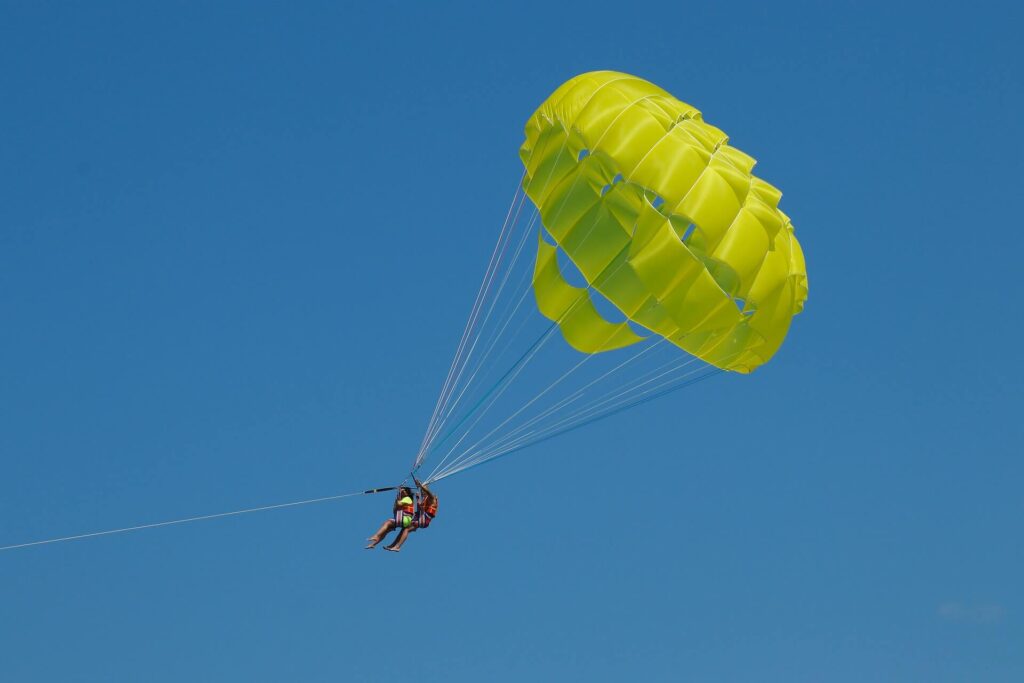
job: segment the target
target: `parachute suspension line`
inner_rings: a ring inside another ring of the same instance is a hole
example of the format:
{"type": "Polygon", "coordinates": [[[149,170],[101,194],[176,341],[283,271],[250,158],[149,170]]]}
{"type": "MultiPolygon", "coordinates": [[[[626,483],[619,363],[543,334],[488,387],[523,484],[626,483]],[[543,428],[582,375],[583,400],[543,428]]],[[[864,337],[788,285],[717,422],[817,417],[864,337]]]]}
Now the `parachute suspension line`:
{"type": "MultiPolygon", "coordinates": [[[[432,481],[433,473],[438,471],[447,462],[461,442],[471,433],[473,428],[484,416],[531,360],[551,337],[554,330],[584,300],[581,298],[575,302],[543,333],[541,337],[527,353],[530,354],[524,359],[522,355],[517,362],[523,361],[518,369],[512,368],[499,380],[499,384],[507,378],[508,380],[479,413],[474,421],[435,467],[427,482],[432,481]],[[514,374],[508,374],[514,369],[516,370],[514,374]]],[[[592,355],[588,355],[582,360],[556,380],[484,437],[488,436],[511,420],[590,359],[592,355]]],[[[463,423],[483,405],[482,398],[466,416],[462,418],[456,426],[451,429],[441,442],[427,446],[430,450],[434,450],[454,434],[463,423]]],[[[581,242],[581,245],[593,230],[593,222],[581,242]]],[[[622,261],[611,274],[613,275],[626,263],[622,261]]],[[[497,384],[486,393],[490,396],[498,386],[497,384]]]]}
{"type": "MultiPolygon", "coordinates": [[[[525,368],[526,362],[510,379],[508,383],[494,397],[459,439],[438,463],[428,478],[428,482],[433,480],[434,475],[448,462],[458,446],[472,432],[472,428],[483,418],[487,411],[504,392],[515,378],[525,368]]],[[[478,443],[482,442],[521,413],[582,366],[593,356],[588,354],[579,362],[535,396],[482,438],[478,443]]],[[[549,333],[564,320],[585,300],[581,297],[568,308],[545,334],[543,342],[550,338],[549,333]]],[[[588,239],[596,224],[596,219],[590,225],[580,242],[581,246],[588,239]]],[[[625,265],[625,261],[621,261],[611,272],[608,277],[613,276],[625,265]]],[[[461,424],[465,422],[466,417],[445,437],[446,441],[461,424]]],[[[526,359],[527,363],[540,349],[539,345],[537,350],[526,359]]],[[[441,444],[428,446],[432,450],[441,444]]],[[[611,338],[611,333],[606,340],[611,338]]]]}
{"type": "MultiPolygon", "coordinates": [[[[506,439],[466,458],[457,467],[449,467],[447,471],[439,474],[435,479],[443,478],[503,455],[546,440],[641,404],[721,373],[725,371],[713,367],[703,376],[680,382],[707,369],[699,368],[683,375],[660,383],[632,397],[625,397],[642,387],[634,387],[605,398],[600,398],[583,407],[575,413],[545,427],[510,441],[506,439]]],[[[657,379],[644,383],[649,385],[657,379]]]]}
{"type": "MultiPolygon", "coordinates": [[[[523,291],[513,307],[511,299],[506,305],[499,318],[506,321],[493,337],[487,350],[477,367],[478,371],[486,360],[489,353],[500,340],[523,301],[531,289],[525,286],[532,274],[530,269],[526,268],[511,291],[523,291]],[[511,313],[508,311],[512,308],[511,313]]],[[[519,262],[519,258],[530,234],[539,217],[539,213],[535,208],[521,238],[515,256],[510,264],[510,269],[506,279],[510,276],[519,262]]],[[[504,283],[498,293],[499,297],[504,288],[504,283]]],[[[472,381],[473,377],[468,380],[472,381]]]]}
{"type": "Polygon", "coordinates": [[[398,487],[385,487],[380,488],[290,502],[256,507],[226,512],[203,515],[101,531],[47,539],[4,546],[0,546],[0,552],[33,546],[44,545],[124,533],[142,530],[240,515],[307,505],[394,490],[398,487]]]}
{"type": "MultiPolygon", "coordinates": [[[[476,447],[479,443],[483,442],[552,390],[572,374],[579,368],[593,358],[593,355],[587,354],[584,358],[538,393],[486,434],[472,446],[470,446],[470,450],[476,447]]],[[[442,461],[446,460],[463,440],[467,437],[471,430],[467,431],[444,457],[442,461]]]]}
{"type": "MultiPolygon", "coordinates": [[[[438,413],[426,434],[416,461],[416,469],[430,450],[430,444],[441,430],[444,422],[452,415],[462,394],[471,387],[473,377],[482,366],[485,358],[478,361],[476,369],[452,404],[451,400],[480,340],[477,335],[482,335],[507,282],[517,263],[530,230],[526,230],[513,256],[505,267],[506,271],[497,292],[494,294],[483,321],[465,341],[473,340],[463,358],[462,365],[457,371],[440,406],[438,413]]],[[[522,206],[527,198],[523,190],[514,218],[509,225],[509,230],[506,240],[511,240],[517,229],[522,206]]],[[[471,315],[477,319],[490,293],[488,289],[479,301],[479,305],[471,315]]],[[[497,273],[501,270],[499,258],[491,275],[492,284],[497,273]]],[[[529,226],[534,224],[539,214],[534,208],[529,226]]],[[[522,179],[517,190],[517,196],[522,185],[522,179]]]]}
{"type": "MultiPolygon", "coordinates": [[[[425,435],[420,451],[417,455],[413,470],[418,469],[430,450],[430,445],[432,441],[440,431],[440,428],[433,420],[425,435]]],[[[434,413],[439,416],[441,423],[454,411],[455,405],[449,406],[448,402],[461,377],[461,370],[460,370],[453,381],[452,386],[444,400],[439,397],[438,407],[434,413]]],[[[522,196],[519,200],[519,208],[516,209],[515,217],[510,224],[506,216],[506,224],[503,228],[503,233],[506,226],[510,228],[509,236],[504,239],[509,239],[515,228],[518,223],[519,211],[526,198],[526,192],[523,185],[527,172],[525,169],[516,188],[516,198],[522,191],[522,196]]],[[[470,316],[472,319],[479,316],[479,311],[483,304],[483,301],[486,297],[486,293],[483,286],[476,302],[470,316]]],[[[548,175],[545,181],[545,187],[550,182],[554,169],[553,167],[548,171],[548,175]]],[[[465,359],[462,370],[464,370],[472,353],[472,347],[465,359]]],[[[513,269],[519,252],[517,251],[516,257],[508,266],[510,272],[513,269]]],[[[558,154],[565,149],[568,139],[561,143],[558,154]]],[[[538,149],[531,150],[530,161],[538,149]]],[[[529,234],[529,230],[524,231],[524,239],[529,234]]],[[[467,386],[462,390],[468,389],[472,382],[467,382],[467,386]]],[[[495,273],[497,270],[498,262],[495,262],[494,266],[495,273]]],[[[469,339],[464,333],[464,341],[469,339]]],[[[469,324],[467,324],[467,332],[469,329],[469,324]]],[[[532,219],[530,225],[534,225],[532,219]]],[[[493,272],[489,276],[493,278],[493,272]]],[[[461,344],[460,349],[465,346],[461,344]]],[[[450,376],[454,373],[449,372],[450,376]]],[[[473,347],[476,346],[474,341],[473,347]]],[[[514,199],[513,205],[516,203],[514,199]]]]}
{"type": "MultiPolygon", "coordinates": [[[[725,372],[719,368],[699,368],[646,389],[642,389],[664,376],[678,371],[698,359],[691,359],[667,372],[661,372],[654,377],[604,398],[599,398],[558,422],[519,438],[513,443],[493,444],[487,448],[487,452],[481,452],[464,459],[462,464],[436,476],[434,480],[442,478],[500,456],[546,440],[620,412],[725,372]],[[708,373],[694,379],[686,379],[706,369],[708,373]],[[626,395],[640,391],[635,397],[626,395]]],[[[730,360],[738,354],[733,354],[724,361],[730,360]]]]}
{"type": "MultiPolygon", "coordinates": [[[[700,372],[702,368],[690,371],[680,377],[673,378],[659,384],[651,389],[643,388],[658,381],[662,377],[677,372],[694,362],[692,359],[681,363],[671,363],[676,366],[667,371],[664,371],[645,381],[639,381],[603,396],[598,396],[587,404],[577,409],[575,413],[560,417],[558,422],[530,433],[532,434],[543,433],[559,425],[566,424],[592,413],[623,398],[634,392],[640,392],[639,395],[667,385],[677,380],[700,372]]],[[[505,444],[500,443],[492,445],[499,447],[506,445],[509,440],[505,438],[505,444]]]]}
{"type": "MultiPolygon", "coordinates": [[[[461,373],[455,370],[462,352],[471,334],[472,328],[486,295],[489,284],[493,279],[501,258],[495,259],[495,254],[499,254],[499,246],[508,238],[505,234],[506,228],[515,226],[518,220],[519,212],[526,197],[526,192],[523,186],[529,164],[537,153],[537,146],[530,153],[518,183],[498,241],[489,263],[468,320],[454,360],[437,400],[433,413],[414,463],[413,471],[419,469],[427,455],[430,441],[439,430],[434,421],[447,413],[447,398],[450,398],[461,373]],[[518,208],[515,213],[515,217],[510,223],[509,218],[512,214],[512,207],[516,205],[518,199],[518,208]],[[453,387],[449,389],[450,381],[454,376],[453,387]]],[[[557,154],[561,154],[568,142],[568,136],[561,143],[557,154]]],[[[545,186],[550,182],[554,167],[548,170],[548,176],[545,180],[545,186]]],[[[510,237],[513,230],[509,230],[510,237]]],[[[464,359],[468,362],[468,356],[464,359]]]]}
{"type": "MultiPolygon", "coordinates": [[[[480,308],[497,267],[503,247],[507,242],[510,228],[515,221],[510,221],[517,206],[521,209],[526,196],[521,187],[526,175],[525,171],[518,182],[498,239],[496,243],[483,278],[454,357],[426,430],[421,448],[415,460],[414,469],[418,467],[422,459],[424,447],[434,422],[441,411],[452,379],[455,374],[467,341],[470,337],[480,308]]],[[[518,216],[518,208],[515,215],[518,216]]]]}
{"type": "MultiPolygon", "coordinates": [[[[443,414],[429,434],[423,446],[424,455],[429,452],[436,437],[442,430],[446,422],[456,411],[464,395],[474,384],[474,380],[485,364],[492,351],[511,321],[511,318],[506,318],[504,323],[493,337],[489,344],[485,342],[486,349],[481,357],[477,360],[473,370],[466,380],[462,389],[451,403],[446,406],[443,414]]],[[[488,312],[480,326],[480,335],[474,340],[459,376],[454,383],[449,398],[454,395],[459,383],[462,374],[469,365],[474,352],[478,344],[483,338],[483,333],[498,301],[517,262],[525,244],[525,239],[529,232],[529,227],[524,233],[502,281],[489,308],[488,312]]],[[[538,215],[534,211],[534,215],[529,224],[533,225],[538,215]]],[[[519,309],[518,303],[513,314],[519,309]]],[[[520,297],[520,305],[524,297],[520,297]]],[[[528,288],[524,294],[529,292],[528,288]]]]}
{"type": "MultiPolygon", "coordinates": [[[[523,303],[532,291],[530,287],[523,287],[525,281],[531,274],[527,271],[520,280],[515,291],[522,289],[522,293],[519,297],[510,313],[507,306],[503,314],[506,321],[498,335],[494,339],[491,346],[492,349],[500,341],[505,329],[508,327],[519,311],[523,303]]],[[[527,314],[521,321],[514,332],[509,337],[507,341],[495,357],[500,359],[506,353],[519,337],[525,326],[530,322],[531,318],[527,314]]]]}
{"type": "MultiPolygon", "coordinates": [[[[503,374],[439,441],[434,441],[441,430],[435,430],[435,434],[428,443],[424,455],[436,449],[454,435],[463,424],[482,408],[481,417],[504,392],[511,383],[522,371],[553,334],[558,324],[553,323],[545,329],[511,365],[503,374]]],[[[455,405],[448,411],[442,423],[455,414],[455,405]]],[[[462,393],[474,386],[473,382],[468,382],[462,393]]],[[[516,332],[517,336],[524,325],[520,325],[516,332]]],[[[506,344],[503,352],[512,344],[510,339],[510,344],[506,344]]],[[[524,294],[529,292],[528,288],[524,294]]]]}
{"type": "MultiPolygon", "coordinates": [[[[532,358],[536,356],[558,326],[582,301],[582,298],[567,309],[558,320],[553,322],[524,355],[520,357],[495,385],[490,388],[482,399],[453,427],[449,431],[440,442],[428,444],[428,449],[433,450],[441,445],[457,432],[459,428],[475,413],[480,410],[475,420],[435,467],[434,472],[442,468],[455,451],[459,444],[471,433],[473,428],[485,416],[488,411],[524,369],[532,358]],[[484,402],[491,395],[490,401],[485,406],[484,402]],[[518,369],[514,366],[519,363],[518,369]]],[[[575,367],[578,367],[591,357],[589,355],[575,367]]],[[[531,290],[527,289],[520,298],[520,304],[525,295],[531,290]]],[[[556,380],[549,388],[557,384],[561,380],[556,380]]],[[[568,376],[573,371],[571,370],[562,377],[568,376]]],[[[428,482],[432,480],[433,474],[428,477],[428,482]]],[[[545,389],[541,394],[547,393],[545,389]]]]}
{"type": "MultiPolygon", "coordinates": [[[[474,332],[472,343],[465,355],[461,366],[453,381],[441,413],[445,416],[450,415],[454,408],[454,404],[450,404],[451,398],[459,384],[462,377],[469,365],[493,312],[495,304],[504,289],[508,276],[522,248],[521,244],[517,249],[511,262],[506,266],[504,275],[497,291],[490,300],[487,312],[479,326],[474,332]]],[[[433,430],[426,442],[428,450],[431,439],[442,429],[439,424],[434,426],[433,430]]],[[[513,224],[517,226],[522,199],[513,224]]],[[[499,258],[499,266],[494,273],[495,278],[501,270],[499,258]]],[[[509,240],[513,233],[509,232],[509,240]]],[[[485,296],[485,301],[489,298],[485,296]]]]}
{"type": "Polygon", "coordinates": [[[726,371],[715,368],[705,374],[683,383],[656,393],[619,406],[574,424],[567,425],[563,428],[542,435],[537,438],[510,446],[506,449],[469,462],[460,467],[448,471],[435,477],[432,481],[437,481],[451,476],[498,458],[585,426],[612,416],[661,397],[719,375],[726,371]]]}
{"type": "MultiPolygon", "coordinates": [[[[521,291],[523,292],[513,306],[511,299],[497,319],[506,321],[493,337],[488,347],[473,373],[467,382],[471,382],[486,361],[490,353],[500,340],[531,289],[524,286],[531,274],[530,270],[526,268],[511,292],[521,291]]],[[[513,260],[513,266],[518,260],[519,255],[525,243],[525,239],[530,233],[539,215],[535,209],[526,230],[522,241],[513,260]]],[[[500,357],[508,347],[507,343],[496,357],[500,357]]],[[[511,343],[522,327],[522,323],[520,327],[509,341],[511,343]]],[[[453,411],[457,405],[457,400],[452,406],[453,411]]]]}
{"type": "MultiPolygon", "coordinates": [[[[598,218],[596,217],[591,222],[579,243],[580,247],[588,240],[592,233],[598,222],[598,218]]],[[[557,322],[560,323],[582,302],[582,298],[576,302],[566,311],[562,314],[557,322]]],[[[427,439],[426,444],[421,455],[417,459],[417,466],[431,449],[432,447],[431,439],[427,439]]],[[[534,222],[532,219],[523,235],[523,242],[530,233],[534,222]]],[[[570,194],[579,181],[579,176],[577,175],[570,186],[569,191],[570,194]]],[[[559,218],[561,213],[564,209],[564,203],[555,214],[552,220],[555,221],[559,218]]],[[[615,270],[612,271],[611,275],[613,275],[625,264],[625,260],[616,266],[615,270]]],[[[516,257],[510,264],[509,273],[511,271],[514,264],[519,255],[519,250],[517,250],[516,257]]],[[[550,180],[553,169],[552,167],[545,182],[545,187],[550,180]]],[[[565,146],[567,141],[564,141],[560,148],[560,152],[565,146]]],[[[463,393],[471,384],[471,380],[463,390],[463,393]]],[[[507,281],[507,276],[503,283],[507,281]]],[[[561,269],[559,266],[559,270],[561,273],[561,269]]],[[[454,410],[454,406],[453,404],[452,410],[454,410]]],[[[536,214],[533,219],[536,219],[536,214]]],[[[482,412],[481,417],[484,416],[482,412]]]]}
{"type": "MultiPolygon", "coordinates": [[[[550,416],[583,396],[586,386],[558,401],[517,427],[488,443],[488,439],[515,416],[515,413],[507,420],[453,458],[447,465],[442,466],[444,462],[440,463],[431,474],[432,480],[441,477],[446,470],[460,468],[466,462],[475,458],[483,452],[515,439],[517,434],[550,416]]],[[[583,364],[590,355],[549,386],[542,394],[551,389],[583,364]]],[[[626,364],[655,347],[654,345],[646,347],[626,361],[626,364]]],[[[516,412],[521,413],[533,402],[540,398],[539,394],[516,412]]]]}
{"type": "Polygon", "coordinates": [[[510,221],[513,207],[516,207],[516,219],[525,199],[525,192],[521,197],[518,185],[512,202],[493,252],[461,339],[433,413],[418,454],[414,463],[414,469],[418,468],[430,436],[436,425],[436,421],[442,413],[458,379],[461,367],[469,359],[464,354],[467,344],[475,332],[475,325],[491,284],[496,273],[511,233],[510,229],[516,220],[510,221]]]}
{"type": "MultiPolygon", "coordinates": [[[[476,418],[435,467],[427,482],[433,481],[434,473],[443,468],[458,446],[471,433],[473,428],[501,396],[552,336],[554,329],[583,302],[582,298],[568,308],[541,336],[527,352],[516,361],[518,368],[513,365],[486,394],[445,436],[439,443],[428,443],[427,452],[434,450],[446,441],[476,412],[480,410],[476,418]],[[484,400],[491,396],[490,400],[484,407],[484,400]]],[[[488,436],[515,417],[586,362],[593,356],[587,355],[584,359],[542,391],[486,436],[488,436]]],[[[588,238],[594,227],[593,222],[582,239],[581,244],[588,238]]],[[[625,263],[619,264],[611,274],[614,275],[625,263]]],[[[524,294],[529,292],[528,288],[524,294]]]]}
{"type": "MultiPolygon", "coordinates": [[[[543,439],[543,435],[550,433],[554,435],[564,431],[561,427],[566,424],[566,429],[570,429],[575,421],[588,422],[587,418],[612,404],[619,405],[638,397],[633,397],[624,401],[619,400],[641,387],[635,387],[610,396],[598,398],[569,416],[564,416],[556,422],[541,429],[536,430],[519,437],[511,438],[507,436],[484,449],[471,454],[462,461],[470,466],[473,462],[487,460],[495,453],[499,454],[505,452],[509,448],[516,448],[520,445],[525,445],[535,443],[543,439]]],[[[684,375],[662,383],[638,395],[639,396],[669,385],[680,379],[700,372],[703,368],[699,368],[684,375]]],[[[657,381],[657,377],[647,383],[657,381]]],[[[673,371],[680,369],[675,367],[673,371]]]]}
{"type": "MultiPolygon", "coordinates": [[[[455,434],[481,408],[485,409],[500,397],[506,388],[528,364],[533,357],[545,344],[555,331],[556,324],[551,323],[534,339],[527,345],[525,350],[515,358],[497,380],[493,382],[451,427],[441,437],[441,429],[448,420],[455,417],[458,411],[457,403],[461,403],[464,394],[470,389],[478,392],[479,386],[472,381],[468,382],[461,392],[458,400],[447,413],[427,445],[426,454],[435,451],[455,434]]],[[[516,329],[515,337],[519,337],[528,318],[516,329]]],[[[512,339],[502,348],[502,353],[508,350],[516,339],[512,339]]]]}
{"type": "MultiPolygon", "coordinates": [[[[658,381],[662,377],[674,373],[699,360],[694,357],[680,363],[675,359],[647,373],[620,390],[598,398],[557,422],[515,439],[513,435],[547,417],[542,414],[483,448],[474,451],[475,447],[468,449],[445,468],[432,474],[432,481],[449,476],[453,473],[474,466],[477,461],[485,461],[511,450],[515,450],[576,428],[572,421],[591,422],[607,415],[588,417],[612,404],[611,412],[621,412],[617,408],[665,387],[700,372],[703,367],[660,383],[643,391],[644,387],[658,381]],[[668,364],[677,366],[667,371],[662,371],[668,364]],[[637,396],[626,398],[629,394],[640,391],[637,396]],[[643,379],[652,375],[651,379],[643,379]]],[[[609,372],[591,384],[609,375],[641,354],[637,354],[609,372]]],[[[717,374],[724,371],[714,367],[710,374],[717,374]]],[[[577,397],[570,397],[564,401],[570,402],[577,397]]],[[[692,381],[679,386],[688,386],[692,381]]],[[[556,406],[546,412],[551,413],[556,406]]],[[[646,402],[640,399],[638,403],[646,402]]]]}
{"type": "MultiPolygon", "coordinates": [[[[513,437],[523,430],[542,420],[551,414],[582,397],[585,389],[609,375],[611,371],[589,384],[556,402],[536,416],[528,420],[524,424],[517,427],[498,439],[497,444],[513,437]]],[[[453,459],[452,464],[462,462],[464,458],[478,452],[478,448],[486,439],[481,439],[465,450],[453,459]]],[[[622,364],[624,365],[646,353],[656,346],[655,344],[642,349],[622,364]]]]}
{"type": "MultiPolygon", "coordinates": [[[[616,401],[607,400],[584,411],[574,418],[567,418],[527,438],[523,438],[474,460],[468,466],[470,467],[502,455],[546,440],[611,416],[709,378],[721,374],[722,370],[714,368],[695,378],[672,385],[678,379],[660,384],[652,389],[628,400],[616,401]]],[[[683,377],[691,376],[703,371],[703,368],[686,373],[683,377]]]]}
{"type": "MultiPolygon", "coordinates": [[[[526,429],[582,397],[587,389],[612,375],[619,370],[660,346],[666,340],[662,338],[656,342],[642,347],[624,361],[561,400],[556,402],[538,415],[532,418],[499,438],[492,446],[514,437],[518,433],[526,429]]],[[[483,450],[480,445],[486,441],[488,434],[463,451],[450,462],[449,467],[453,467],[483,450]]]]}
{"type": "MultiPolygon", "coordinates": [[[[517,285],[517,291],[521,288],[522,292],[512,311],[508,313],[509,323],[515,317],[523,303],[532,292],[532,288],[528,286],[523,286],[525,281],[530,277],[531,273],[528,270],[517,285]]],[[[501,358],[518,337],[525,325],[530,322],[530,316],[524,316],[516,330],[498,353],[497,357],[501,358]]],[[[506,326],[509,324],[507,321],[506,326]]]]}
{"type": "MultiPolygon", "coordinates": [[[[476,414],[476,419],[467,429],[455,446],[459,444],[486,413],[539,351],[557,328],[557,323],[552,323],[515,362],[495,384],[491,386],[488,390],[447,433],[440,441],[430,446],[431,449],[438,448],[454,435],[464,423],[476,414]]],[[[434,468],[440,467],[450,455],[450,450],[434,468]]]]}
{"type": "MultiPolygon", "coordinates": [[[[592,233],[598,222],[597,216],[591,223],[583,237],[580,241],[578,246],[581,247],[588,240],[592,233]]],[[[417,468],[422,460],[426,455],[430,448],[430,438],[424,441],[426,445],[423,450],[423,451],[417,458],[417,468]]],[[[575,188],[579,181],[581,176],[577,174],[574,178],[568,190],[567,194],[571,194],[575,188]]],[[[554,165],[549,169],[547,177],[545,180],[544,189],[546,189],[551,180],[554,170],[554,165]]],[[[569,310],[562,314],[557,322],[561,323],[575,307],[581,301],[577,301],[569,310]]],[[[552,219],[553,223],[557,221],[565,207],[563,203],[554,215],[552,219]]],[[[565,148],[568,143],[568,136],[559,147],[558,155],[565,149],[565,148]]],[[[529,234],[533,224],[532,220],[523,236],[524,241],[529,234]]],[[[598,146],[603,139],[608,129],[606,129],[604,133],[600,136],[594,146],[598,146]]],[[[636,105],[641,101],[646,99],[650,96],[647,96],[631,103],[630,108],[636,105]]],[[[625,263],[623,262],[618,265],[612,273],[613,275],[625,263]]],[[[530,159],[537,152],[535,147],[531,152],[530,159]]],[[[621,112],[615,117],[616,121],[625,112],[621,112]]],[[[511,269],[511,265],[515,263],[516,259],[513,259],[512,264],[510,264],[510,271],[511,269]]],[[[468,382],[466,389],[468,389],[471,382],[468,382]]],[[[519,253],[517,250],[516,258],[518,258],[519,253]]],[[[559,272],[561,272],[561,268],[559,266],[559,272]]],[[[522,180],[519,185],[522,186],[522,180]]],[[[523,177],[525,179],[525,171],[523,177]]]]}
{"type": "MultiPolygon", "coordinates": [[[[497,244],[492,255],[493,271],[490,264],[482,284],[458,349],[454,360],[443,387],[420,448],[414,461],[413,471],[419,469],[429,450],[431,441],[440,431],[435,422],[439,417],[443,421],[451,411],[448,408],[448,402],[461,375],[461,370],[456,373],[455,368],[467,341],[470,337],[472,326],[478,316],[489,287],[489,282],[493,280],[500,258],[496,262],[493,255],[499,252],[497,244]],[[449,379],[455,377],[449,389],[449,379]]],[[[516,198],[520,198],[518,205],[520,209],[526,198],[526,193],[522,186],[528,172],[524,170],[519,182],[513,199],[512,206],[516,206],[516,198]],[[522,191],[522,198],[518,197],[522,191]]],[[[499,244],[504,240],[509,239],[504,234],[507,227],[514,227],[518,221],[519,209],[515,212],[515,218],[509,224],[509,217],[512,213],[511,205],[499,239],[499,244]]],[[[545,181],[545,188],[550,181],[554,170],[554,166],[548,171],[548,175],[545,181]]],[[[564,149],[568,142],[567,137],[560,146],[558,154],[564,149]]],[[[538,149],[534,148],[530,155],[530,161],[538,149]]],[[[463,371],[469,359],[468,354],[462,367],[463,371]]]]}

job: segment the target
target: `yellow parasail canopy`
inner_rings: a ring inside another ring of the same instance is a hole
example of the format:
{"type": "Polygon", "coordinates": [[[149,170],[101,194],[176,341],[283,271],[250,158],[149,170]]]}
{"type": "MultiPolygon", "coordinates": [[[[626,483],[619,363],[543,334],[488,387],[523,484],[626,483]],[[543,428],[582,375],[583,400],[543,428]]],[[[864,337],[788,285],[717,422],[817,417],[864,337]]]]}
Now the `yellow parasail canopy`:
{"type": "Polygon", "coordinates": [[[644,339],[634,331],[637,324],[718,368],[746,373],[768,361],[782,345],[793,316],[801,311],[808,292],[805,260],[788,217],[778,207],[781,191],[751,174],[755,160],[729,144],[724,132],[704,122],[699,111],[645,80],[622,73],[603,71],[578,75],[560,86],[528,120],[520,156],[526,168],[524,189],[536,206],[553,245],[540,236],[532,287],[541,313],[558,324],[567,342],[582,353],[595,353],[628,346],[644,339]],[[590,289],[571,286],[561,274],[556,259],[559,248],[574,263],[590,287],[612,303],[629,321],[608,322],[592,303],[590,289]]]}

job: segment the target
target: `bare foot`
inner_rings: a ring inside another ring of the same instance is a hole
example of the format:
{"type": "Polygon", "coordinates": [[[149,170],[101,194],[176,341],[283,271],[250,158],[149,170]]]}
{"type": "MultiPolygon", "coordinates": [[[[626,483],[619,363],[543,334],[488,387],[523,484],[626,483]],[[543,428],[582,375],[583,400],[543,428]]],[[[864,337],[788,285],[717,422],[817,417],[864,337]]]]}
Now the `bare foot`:
{"type": "Polygon", "coordinates": [[[390,546],[385,546],[384,549],[388,551],[395,552],[399,552],[400,550],[401,549],[390,546]]]}
{"type": "Polygon", "coordinates": [[[367,545],[366,544],[365,549],[373,549],[376,547],[376,543],[371,543],[367,545]]]}

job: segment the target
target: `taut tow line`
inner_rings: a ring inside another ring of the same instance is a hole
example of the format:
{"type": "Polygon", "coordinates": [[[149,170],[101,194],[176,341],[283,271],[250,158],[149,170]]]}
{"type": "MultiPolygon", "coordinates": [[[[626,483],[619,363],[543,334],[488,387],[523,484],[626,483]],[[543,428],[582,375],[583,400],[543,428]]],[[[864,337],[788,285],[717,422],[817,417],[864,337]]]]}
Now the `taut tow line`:
{"type": "Polygon", "coordinates": [[[391,486],[335,495],[224,512],[190,517],[108,530],[54,538],[4,546],[0,546],[0,552],[22,548],[124,533],[141,530],[208,520],[251,513],[294,507],[395,490],[398,486],[391,486]]]}

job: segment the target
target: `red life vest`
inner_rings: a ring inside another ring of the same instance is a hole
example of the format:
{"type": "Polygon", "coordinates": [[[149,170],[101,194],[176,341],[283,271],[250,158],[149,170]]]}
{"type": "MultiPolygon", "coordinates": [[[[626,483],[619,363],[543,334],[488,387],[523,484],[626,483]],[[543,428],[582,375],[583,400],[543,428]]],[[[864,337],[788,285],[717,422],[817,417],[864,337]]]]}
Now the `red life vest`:
{"type": "Polygon", "coordinates": [[[420,508],[415,517],[414,520],[416,524],[419,528],[424,528],[428,527],[435,516],[437,512],[437,503],[436,499],[433,499],[429,506],[420,508]]]}

